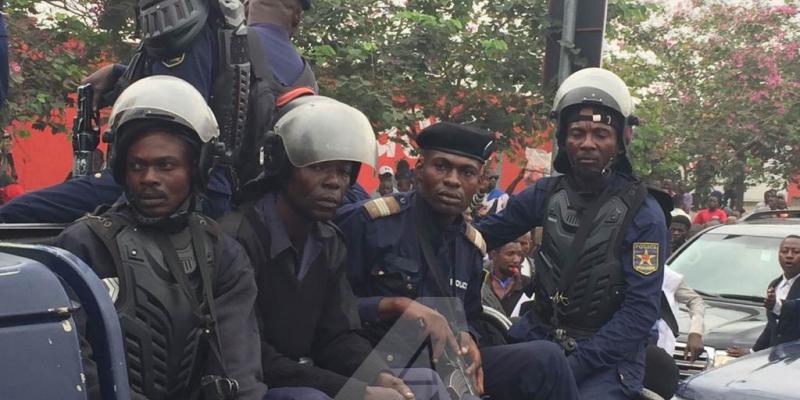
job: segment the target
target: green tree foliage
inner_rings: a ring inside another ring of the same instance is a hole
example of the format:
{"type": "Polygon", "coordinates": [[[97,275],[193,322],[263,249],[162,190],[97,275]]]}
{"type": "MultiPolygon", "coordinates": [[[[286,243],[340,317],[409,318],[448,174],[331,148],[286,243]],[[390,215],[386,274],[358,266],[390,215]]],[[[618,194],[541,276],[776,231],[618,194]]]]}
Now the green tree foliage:
{"type": "MultiPolygon", "coordinates": [[[[39,130],[49,129],[54,133],[65,132],[64,108],[75,103],[72,96],[82,77],[86,76],[98,63],[128,57],[133,44],[122,40],[130,37],[130,25],[121,24],[110,30],[98,29],[98,19],[103,13],[104,4],[99,0],[86,1],[60,0],[6,0],[5,5],[6,18],[10,40],[10,80],[11,88],[8,102],[0,115],[3,126],[15,121],[30,123],[33,128],[39,130]]],[[[23,129],[16,132],[22,136],[30,133],[23,129]]]]}
{"type": "Polygon", "coordinates": [[[338,98],[364,110],[379,130],[395,126],[413,132],[415,122],[429,116],[457,122],[473,121],[502,134],[501,142],[508,145],[508,139],[527,137],[544,128],[544,120],[532,118],[541,107],[541,73],[544,54],[544,30],[548,28],[547,1],[511,0],[504,1],[440,0],[378,1],[370,0],[321,0],[314,3],[314,10],[305,17],[298,44],[304,54],[312,60],[324,94],[338,98]]]}
{"type": "Polygon", "coordinates": [[[776,7],[771,1],[753,0],[745,2],[707,1],[686,2],[683,7],[667,10],[646,6],[648,13],[638,14],[638,19],[612,21],[612,51],[608,53],[608,66],[622,75],[641,99],[637,112],[645,123],[637,132],[633,148],[635,165],[642,176],[675,178],[682,170],[697,186],[700,193],[706,192],[712,183],[721,183],[742,192],[746,182],[784,181],[800,174],[800,131],[798,127],[800,108],[800,63],[797,57],[800,40],[800,24],[796,0],[776,7]]]}

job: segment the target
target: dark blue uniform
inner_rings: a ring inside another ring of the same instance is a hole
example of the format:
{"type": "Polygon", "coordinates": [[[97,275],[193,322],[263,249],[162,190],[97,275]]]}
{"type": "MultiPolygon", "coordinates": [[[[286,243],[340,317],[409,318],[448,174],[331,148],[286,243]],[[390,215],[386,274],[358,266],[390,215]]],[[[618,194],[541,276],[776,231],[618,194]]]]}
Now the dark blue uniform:
{"type": "MultiPolygon", "coordinates": [[[[122,188],[116,185],[109,171],[103,171],[99,177],[90,176],[80,178],[21,196],[0,208],[0,222],[11,223],[69,223],[104,204],[113,204],[122,194],[122,188]]],[[[213,84],[213,74],[218,48],[217,35],[208,23],[192,42],[190,48],[181,56],[173,60],[163,60],[150,56],[146,59],[145,75],[169,75],[183,79],[193,85],[207,101],[211,95],[213,84]]],[[[258,36],[276,79],[281,82],[294,82],[304,69],[303,61],[291,44],[289,35],[279,27],[269,24],[261,24],[253,27],[258,36]]],[[[209,183],[207,194],[208,199],[204,203],[204,213],[215,219],[231,209],[233,186],[222,170],[215,170],[209,183]]],[[[125,65],[117,65],[114,72],[118,76],[123,74],[125,65]]]]}
{"type": "MultiPolygon", "coordinates": [[[[0,208],[0,223],[69,223],[96,209],[99,205],[112,205],[124,194],[121,186],[117,185],[110,170],[105,170],[97,174],[70,180],[66,182],[43,189],[25,194],[14,199],[0,208]]],[[[213,218],[219,217],[231,208],[232,189],[230,183],[222,171],[217,169],[211,175],[203,205],[203,212],[213,218]]]]}
{"type": "MultiPolygon", "coordinates": [[[[455,326],[454,331],[468,331],[476,335],[475,323],[482,312],[480,293],[482,281],[483,240],[475,229],[460,220],[434,235],[433,250],[442,270],[438,273],[446,282],[448,293],[442,293],[430,274],[430,266],[425,263],[419,240],[417,207],[428,207],[414,192],[393,194],[390,199],[379,199],[343,207],[337,217],[337,222],[344,234],[348,249],[348,274],[353,290],[359,298],[359,314],[366,325],[378,322],[377,307],[382,297],[456,297],[463,306],[467,326],[455,326]]],[[[563,399],[577,398],[575,384],[559,348],[551,343],[542,341],[535,343],[525,343],[481,349],[486,391],[496,400],[522,398],[563,399]]],[[[435,224],[429,218],[425,224],[435,224]]],[[[448,311],[439,309],[444,314],[448,311]]]]}
{"type": "MultiPolygon", "coordinates": [[[[649,193],[644,203],[635,215],[625,234],[620,254],[625,284],[622,306],[601,329],[588,339],[578,341],[577,349],[569,355],[568,360],[583,397],[588,398],[630,398],[642,389],[645,348],[651,329],[658,318],[664,264],[668,247],[667,229],[663,212],[656,200],[649,193]],[[633,264],[633,243],[658,243],[658,269],[653,273],[645,274],[635,271],[633,264]]],[[[529,231],[543,222],[548,183],[549,178],[544,178],[510,199],[507,206],[501,213],[487,217],[478,226],[490,249],[497,248],[529,231]]],[[[548,333],[545,328],[524,317],[511,330],[512,337],[518,341],[544,339],[548,333]]],[[[628,179],[617,175],[610,184],[623,184],[628,179]]]]}

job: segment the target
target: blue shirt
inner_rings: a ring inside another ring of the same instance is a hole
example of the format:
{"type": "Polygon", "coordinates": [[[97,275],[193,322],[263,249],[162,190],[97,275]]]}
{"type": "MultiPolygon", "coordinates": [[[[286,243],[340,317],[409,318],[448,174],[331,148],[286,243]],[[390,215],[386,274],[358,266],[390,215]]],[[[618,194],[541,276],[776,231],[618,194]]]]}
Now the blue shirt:
{"type": "Polygon", "coordinates": [[[295,261],[294,267],[298,270],[289,271],[300,281],[306,276],[311,265],[319,256],[323,246],[322,240],[317,229],[312,229],[305,241],[302,252],[297,251],[292,244],[286,227],[278,214],[276,201],[277,197],[276,193],[270,191],[255,204],[255,211],[260,217],[262,222],[266,227],[270,235],[270,258],[275,259],[285,251],[291,252],[295,261]]]}
{"type": "Polygon", "coordinates": [[[281,83],[289,87],[298,79],[304,68],[304,62],[292,44],[290,34],[282,28],[276,25],[267,23],[259,23],[248,26],[257,34],[275,78],[281,83]]]}
{"type": "MultiPolygon", "coordinates": [[[[604,369],[616,367],[624,377],[622,385],[628,385],[632,391],[640,390],[644,372],[644,348],[650,334],[650,329],[658,318],[664,265],[668,249],[668,233],[663,211],[653,196],[649,194],[625,232],[620,255],[625,283],[625,295],[621,307],[601,329],[588,339],[579,342],[578,348],[567,357],[578,382],[591,374],[604,369]],[[658,270],[646,275],[635,270],[633,266],[633,243],[644,243],[658,244],[658,270]]],[[[544,178],[510,199],[506,208],[500,213],[485,217],[478,226],[490,250],[496,248],[519,237],[537,226],[542,226],[545,209],[546,192],[550,178],[544,178]]],[[[518,340],[542,339],[542,327],[532,326],[531,319],[523,318],[512,328],[511,335],[518,340]]],[[[623,175],[614,175],[611,180],[611,185],[625,184],[630,178],[623,175]]]]}
{"type": "Polygon", "coordinates": [[[202,31],[192,41],[188,50],[176,60],[163,60],[154,56],[148,56],[146,67],[148,71],[145,75],[168,75],[180,78],[192,84],[203,96],[207,102],[213,90],[213,74],[217,57],[217,35],[207,23],[202,31]]]}

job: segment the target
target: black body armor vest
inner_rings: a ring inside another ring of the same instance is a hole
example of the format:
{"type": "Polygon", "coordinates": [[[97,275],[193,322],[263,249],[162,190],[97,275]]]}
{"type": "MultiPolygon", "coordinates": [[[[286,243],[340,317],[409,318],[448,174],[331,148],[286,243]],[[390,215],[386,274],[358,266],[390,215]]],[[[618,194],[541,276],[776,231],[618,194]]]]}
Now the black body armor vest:
{"type": "Polygon", "coordinates": [[[548,193],[543,224],[542,244],[536,255],[537,276],[536,283],[537,313],[546,321],[566,331],[569,336],[576,338],[591,336],[610,320],[615,312],[619,309],[624,298],[624,280],[620,258],[621,244],[628,226],[643,202],[647,192],[643,185],[635,181],[628,184],[619,185],[594,200],[603,204],[587,203],[569,187],[566,179],[558,178],[548,193]],[[581,223],[590,225],[581,247],[575,240],[581,223]],[[562,294],[566,299],[554,299],[562,294]],[[594,219],[589,215],[596,209],[594,219]]]}
{"type": "Polygon", "coordinates": [[[209,354],[208,340],[214,340],[214,319],[208,304],[214,299],[211,292],[214,262],[221,247],[217,246],[218,238],[211,229],[205,229],[211,222],[195,213],[189,216],[189,227],[192,231],[192,244],[199,273],[195,278],[203,281],[197,286],[190,284],[190,278],[183,270],[168,236],[133,224],[118,213],[89,218],[91,228],[100,237],[112,256],[119,281],[119,294],[116,304],[124,339],[131,391],[152,400],[165,399],[191,399],[199,397],[200,378],[205,371],[209,354]]]}

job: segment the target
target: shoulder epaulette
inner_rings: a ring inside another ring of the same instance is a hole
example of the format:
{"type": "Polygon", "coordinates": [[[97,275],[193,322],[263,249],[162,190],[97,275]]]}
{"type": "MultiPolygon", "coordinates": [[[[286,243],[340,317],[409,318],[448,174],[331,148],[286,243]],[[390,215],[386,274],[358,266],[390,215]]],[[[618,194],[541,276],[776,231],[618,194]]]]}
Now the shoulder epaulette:
{"type": "Polygon", "coordinates": [[[392,197],[383,197],[366,202],[363,206],[372,220],[385,217],[399,213],[401,209],[400,205],[396,198],[392,197]]]}
{"type": "Polygon", "coordinates": [[[485,256],[486,252],[486,244],[480,232],[470,224],[466,224],[465,234],[468,240],[479,249],[482,256],[485,256]]]}

